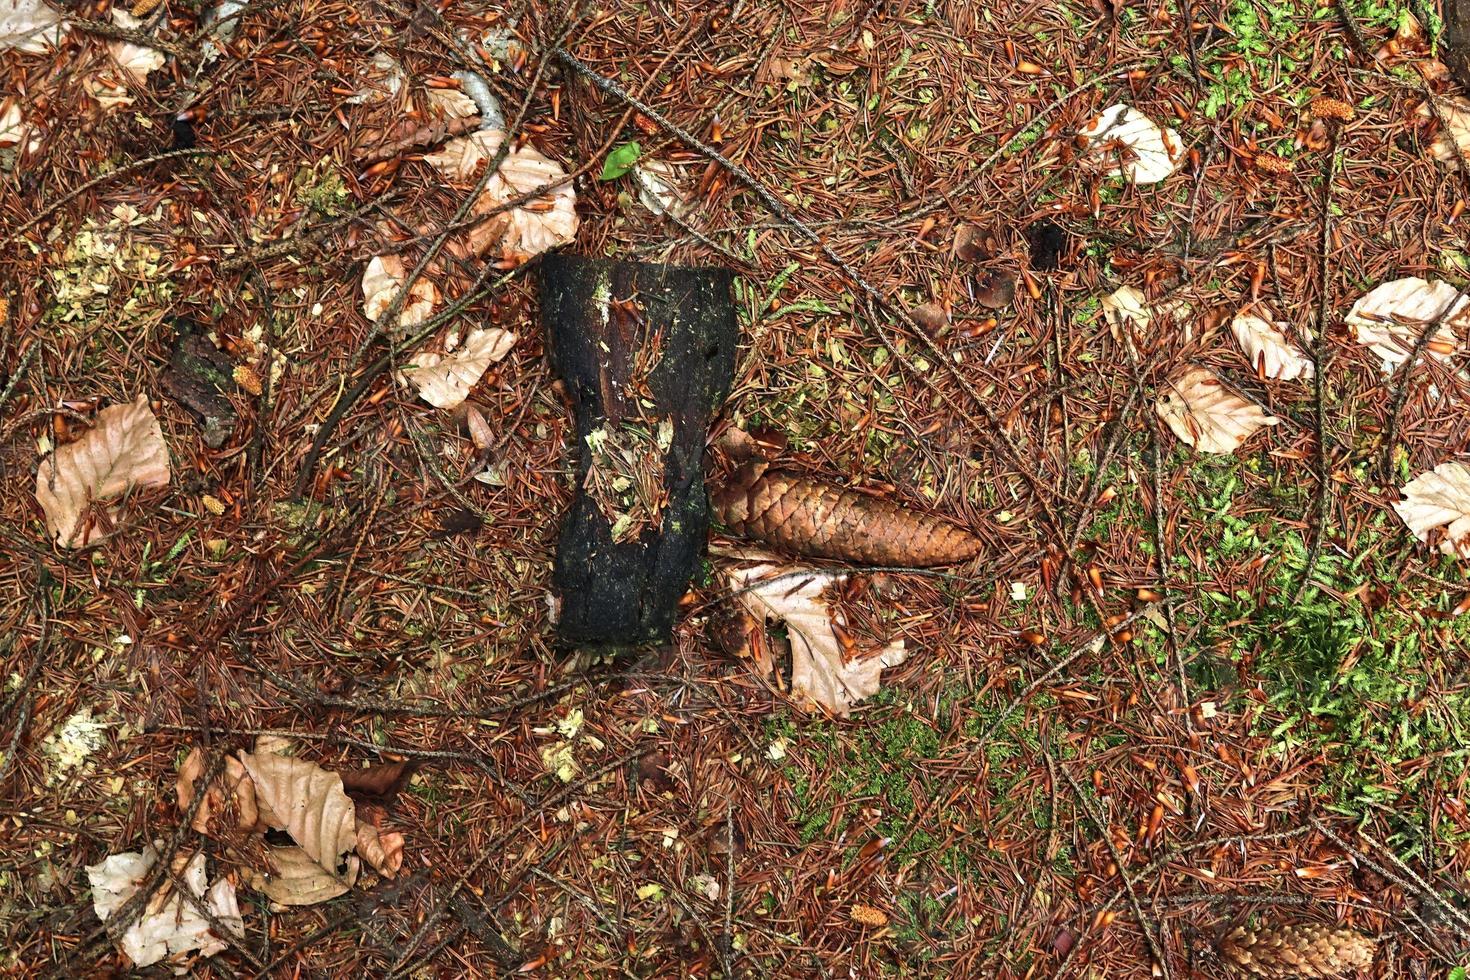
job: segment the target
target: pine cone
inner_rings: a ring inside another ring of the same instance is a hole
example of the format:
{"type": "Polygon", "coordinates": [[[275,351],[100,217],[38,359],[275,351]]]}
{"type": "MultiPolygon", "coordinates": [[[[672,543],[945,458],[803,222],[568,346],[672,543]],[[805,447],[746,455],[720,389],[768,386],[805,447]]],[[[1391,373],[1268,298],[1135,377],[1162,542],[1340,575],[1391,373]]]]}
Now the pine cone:
{"type": "Polygon", "coordinates": [[[1225,958],[1250,974],[1274,978],[1333,978],[1345,976],[1351,971],[1370,969],[1375,953],[1375,941],[1351,929],[1336,929],[1316,923],[1287,924],[1265,923],[1254,929],[1239,926],[1221,942],[1221,953],[1225,958]]]}
{"type": "Polygon", "coordinates": [[[917,512],[906,505],[845,490],[789,474],[767,471],[767,464],[758,462],[743,466],[725,487],[713,495],[711,502],[717,518],[734,534],[802,555],[880,565],[927,567],[951,564],[973,558],[984,546],[980,538],[950,521],[917,512]]]}

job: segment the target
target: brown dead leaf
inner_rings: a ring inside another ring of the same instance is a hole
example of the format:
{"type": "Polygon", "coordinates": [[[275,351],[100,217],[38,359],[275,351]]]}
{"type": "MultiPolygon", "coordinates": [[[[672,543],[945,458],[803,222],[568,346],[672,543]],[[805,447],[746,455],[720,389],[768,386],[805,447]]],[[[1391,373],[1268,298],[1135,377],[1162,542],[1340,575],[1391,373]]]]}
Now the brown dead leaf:
{"type": "Polygon", "coordinates": [[[240,758],[254,782],[257,799],[269,807],[279,829],[284,829],[309,857],[318,862],[329,873],[336,875],[341,855],[353,848],[356,840],[354,803],[343,791],[341,778],[309,761],[288,757],[263,749],[258,742],[255,753],[241,753],[240,758]]]}
{"type": "Polygon", "coordinates": [[[1429,543],[1431,535],[1443,530],[1438,542],[1438,549],[1444,554],[1470,560],[1470,465],[1452,460],[1419,475],[1401,489],[1405,499],[1394,504],[1394,509],[1419,541],[1429,543]]]}
{"type": "MultiPolygon", "coordinates": [[[[196,811],[191,826],[200,833],[212,836],[220,827],[211,827],[211,817],[218,824],[220,817],[233,815],[233,819],[227,820],[228,825],[249,832],[266,829],[267,824],[260,819],[253,782],[240,761],[227,755],[224,760],[224,770],[210,785],[203,800],[196,811]]],[[[178,803],[181,813],[187,811],[193,800],[198,782],[203,775],[205,767],[205,756],[200,748],[194,747],[179,768],[177,783],[178,803]]]]}
{"type": "Polygon", "coordinates": [[[1189,367],[1169,381],[1156,405],[1156,411],[1180,439],[1202,452],[1228,454],[1263,426],[1275,425],[1280,420],[1266,414],[1262,409],[1225,388],[1214,373],[1204,367],[1189,367]]]}
{"type": "Polygon", "coordinates": [[[360,870],[360,861],[354,854],[347,857],[346,870],[340,875],[329,871],[315,861],[300,846],[270,847],[267,854],[272,871],[265,873],[246,867],[246,874],[249,884],[278,904],[288,906],[313,905],[345,894],[356,883],[360,870]]]}
{"type": "Polygon", "coordinates": [[[901,639],[848,660],[844,644],[836,630],[846,631],[846,622],[840,611],[831,609],[823,595],[830,586],[844,582],[846,575],[810,569],[763,564],[738,569],[729,573],[729,581],[739,600],[760,621],[779,620],[787,624],[792,646],[792,696],[807,708],[818,706],[844,718],[850,714],[852,705],[878,692],[882,669],[902,663],[907,656],[901,639]]]}
{"type": "Polygon", "coordinates": [[[359,821],[356,827],[356,853],[384,878],[394,878],[403,865],[405,840],[401,833],[394,831],[383,831],[369,822],[359,821]]]}
{"type": "Polygon", "coordinates": [[[381,763],[358,769],[343,770],[340,774],[346,794],[356,802],[374,801],[386,805],[404,788],[418,767],[416,760],[406,760],[394,762],[381,763]]]}
{"type": "MultiPolygon", "coordinates": [[[[140,394],[132,403],[117,404],[99,412],[94,427],[76,442],[59,447],[39,465],[35,491],[46,517],[48,532],[64,547],[77,548],[99,541],[106,534],[92,525],[86,514],[93,501],[104,502],[135,488],[166,486],[170,479],[169,457],[159,423],[150,408],[147,396],[140,394]]],[[[115,507],[108,514],[115,517],[115,507]]]]}
{"type": "Polygon", "coordinates": [[[454,408],[463,403],[490,365],[504,358],[517,340],[516,334],[499,328],[472,329],[459,344],[456,335],[450,334],[443,353],[426,349],[416,352],[394,377],[402,383],[412,384],[425,402],[440,408],[454,408]]]}

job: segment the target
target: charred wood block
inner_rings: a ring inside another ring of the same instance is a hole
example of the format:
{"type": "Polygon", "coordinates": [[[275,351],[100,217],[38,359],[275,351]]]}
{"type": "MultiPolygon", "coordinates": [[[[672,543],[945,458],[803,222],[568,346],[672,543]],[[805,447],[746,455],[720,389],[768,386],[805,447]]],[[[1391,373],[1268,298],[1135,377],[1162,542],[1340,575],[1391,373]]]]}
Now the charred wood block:
{"type": "Polygon", "coordinates": [[[678,267],[558,255],[544,259],[541,281],[542,316],[553,366],[566,384],[576,418],[576,494],[560,535],[553,580],[562,602],[557,636],[565,646],[616,648],[667,642],[705,544],[710,515],[701,465],[708,425],[723,403],[733,378],[738,327],[731,296],[734,275],[728,270],[678,267]]]}
{"type": "Polygon", "coordinates": [[[203,430],[203,440],[209,448],[218,449],[229,439],[237,423],[236,413],[226,394],[236,388],[231,374],[234,366],[230,357],[205,336],[198,324],[179,317],[172,322],[178,334],[168,369],[164,374],[163,383],[169,395],[189,410],[203,430]]]}
{"type": "MultiPolygon", "coordinates": [[[[1443,31],[1440,39],[1444,49],[1444,60],[1454,78],[1462,87],[1470,89],[1470,0],[1445,0],[1443,7],[1443,31]]],[[[1416,14],[1420,8],[1414,7],[1416,14]]]]}

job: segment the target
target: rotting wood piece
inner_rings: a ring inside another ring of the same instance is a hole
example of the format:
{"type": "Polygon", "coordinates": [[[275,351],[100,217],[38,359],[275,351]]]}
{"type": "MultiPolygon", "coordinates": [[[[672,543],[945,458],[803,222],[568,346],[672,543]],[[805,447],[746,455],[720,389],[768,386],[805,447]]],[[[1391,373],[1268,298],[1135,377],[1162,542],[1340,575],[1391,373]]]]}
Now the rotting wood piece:
{"type": "Polygon", "coordinates": [[[1470,0],[1443,0],[1443,31],[1440,39],[1443,45],[1444,61],[1454,78],[1463,88],[1470,90],[1470,0]]]}
{"type": "Polygon", "coordinates": [[[957,563],[975,557],[984,547],[979,536],[944,518],[923,514],[904,504],[843,489],[787,473],[769,470],[765,462],[755,461],[743,465],[726,485],[713,495],[712,504],[717,517],[732,533],[801,555],[877,565],[912,567],[930,567],[957,563]]]}
{"type": "Polygon", "coordinates": [[[734,275],[726,269],[689,268],[558,255],[544,259],[541,280],[542,316],[553,366],[566,383],[576,420],[576,494],[561,531],[552,582],[562,601],[557,631],[561,644],[589,648],[622,648],[669,641],[681,598],[698,566],[710,522],[702,459],[708,425],[724,401],[733,377],[738,328],[731,296],[734,275]]]}
{"type": "Polygon", "coordinates": [[[229,438],[237,425],[237,416],[227,394],[236,388],[232,375],[234,365],[230,357],[205,336],[198,324],[183,318],[172,321],[178,334],[168,370],[163,374],[163,381],[169,395],[190,411],[202,428],[202,440],[210,449],[219,449],[229,438]]]}

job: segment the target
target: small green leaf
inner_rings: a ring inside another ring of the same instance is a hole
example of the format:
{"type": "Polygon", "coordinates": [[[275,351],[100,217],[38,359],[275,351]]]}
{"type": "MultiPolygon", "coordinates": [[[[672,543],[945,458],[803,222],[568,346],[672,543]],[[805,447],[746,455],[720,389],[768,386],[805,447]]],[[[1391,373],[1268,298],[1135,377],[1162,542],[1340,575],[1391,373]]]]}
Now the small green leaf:
{"type": "Polygon", "coordinates": [[[606,158],[599,178],[604,181],[614,180],[627,174],[637,162],[641,155],[641,149],[636,140],[622,144],[610,151],[606,158]]]}
{"type": "Polygon", "coordinates": [[[1446,980],[1467,980],[1467,971],[1465,967],[1457,966],[1450,970],[1446,977],[1446,980]]]}

